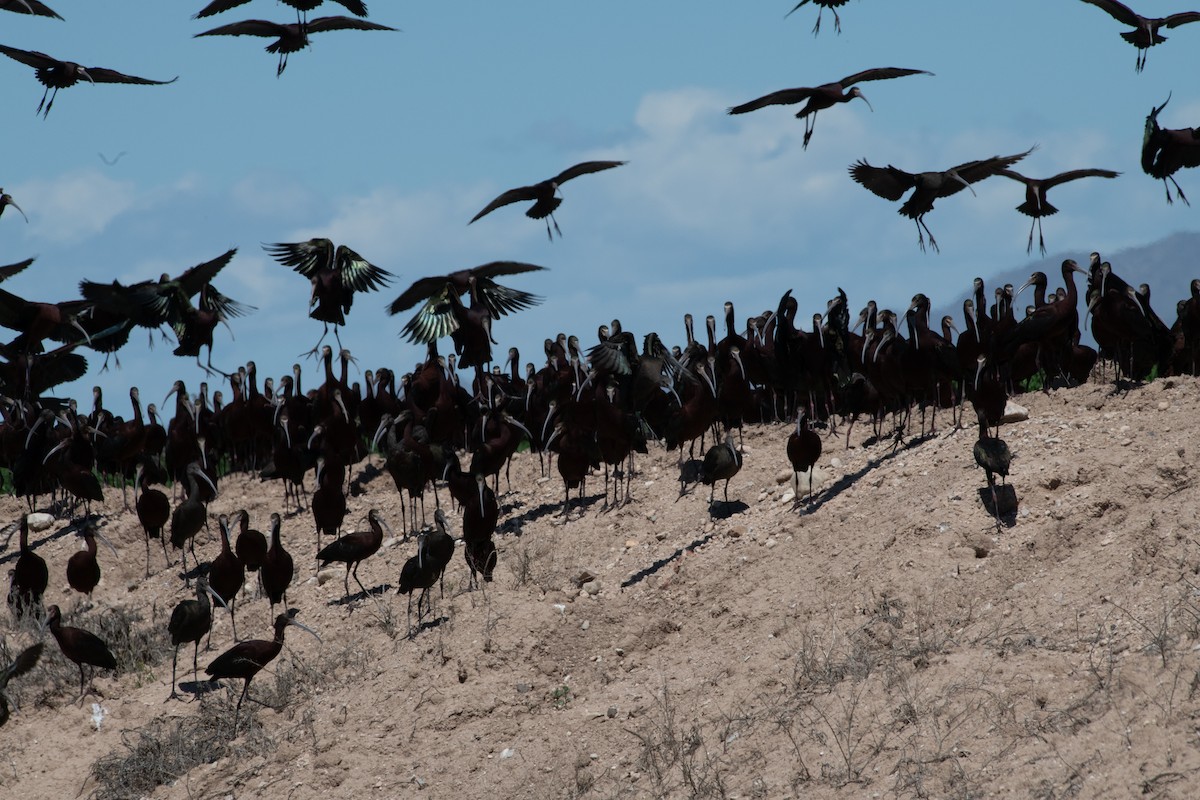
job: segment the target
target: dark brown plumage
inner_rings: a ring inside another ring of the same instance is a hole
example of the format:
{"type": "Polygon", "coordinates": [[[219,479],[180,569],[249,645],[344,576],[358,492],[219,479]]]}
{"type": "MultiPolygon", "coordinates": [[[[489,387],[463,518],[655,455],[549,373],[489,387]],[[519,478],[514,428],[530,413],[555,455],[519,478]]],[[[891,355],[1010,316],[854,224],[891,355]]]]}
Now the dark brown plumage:
{"type": "Polygon", "coordinates": [[[1178,197],[1186,204],[1190,205],[1183,191],[1172,175],[1182,168],[1200,166],[1200,127],[1173,129],[1160,128],[1156,118],[1170,101],[1170,97],[1160,106],[1153,109],[1146,119],[1141,158],[1141,165],[1145,173],[1163,181],[1168,204],[1173,202],[1167,180],[1175,186],[1178,197]]]}
{"type": "Polygon", "coordinates": [[[1060,184],[1086,177],[1116,178],[1121,173],[1104,169],[1088,168],[1063,172],[1048,178],[1040,179],[1030,178],[1008,169],[999,170],[997,174],[1022,183],[1026,190],[1026,201],[1015,208],[1020,212],[1033,218],[1031,225],[1027,247],[1027,253],[1031,252],[1034,226],[1038,228],[1040,251],[1042,255],[1046,254],[1041,224],[1042,217],[1053,215],[1058,212],[1057,208],[1049,203],[1046,196],[1049,189],[1060,184]]]}
{"type": "Polygon", "coordinates": [[[394,275],[372,264],[346,245],[338,245],[335,249],[332,241],[326,238],[314,238],[304,242],[263,245],[264,249],[277,261],[309,279],[312,287],[309,303],[309,317],[325,323],[325,331],[312,352],[316,352],[328,331],[328,325],[333,324],[337,335],[337,327],[346,325],[345,314],[351,310],[354,292],[375,291],[387,285],[394,275]]]}
{"type": "Polygon", "coordinates": [[[284,24],[261,20],[246,20],[225,25],[195,35],[195,37],[222,35],[247,35],[277,38],[265,48],[268,53],[278,53],[277,78],[286,68],[289,55],[309,46],[309,34],[338,30],[380,30],[393,31],[397,29],[360,19],[340,16],[330,16],[297,23],[284,24]]]}
{"type": "Polygon", "coordinates": [[[917,225],[921,250],[925,250],[923,231],[929,235],[930,245],[936,252],[940,251],[932,234],[922,218],[931,210],[936,199],[950,196],[974,183],[995,175],[1019,161],[1031,152],[1032,148],[1022,153],[1010,156],[994,156],[989,159],[970,161],[940,172],[909,173],[890,165],[885,168],[873,167],[864,160],[859,160],[848,169],[853,180],[877,195],[891,201],[899,200],[910,188],[913,192],[899,210],[901,214],[914,220],[917,225]]]}
{"type": "Polygon", "coordinates": [[[1160,28],[1173,28],[1187,23],[1200,21],[1200,12],[1193,11],[1177,13],[1157,18],[1147,18],[1133,12],[1130,8],[1116,0],[1082,0],[1102,9],[1115,19],[1134,28],[1134,30],[1121,33],[1121,37],[1139,49],[1135,69],[1140,72],[1144,68],[1148,49],[1167,40],[1162,36],[1158,32],[1160,28]]]}
{"type": "Polygon", "coordinates": [[[238,643],[221,654],[206,667],[206,673],[215,680],[226,678],[239,678],[244,680],[244,687],[236,707],[232,738],[236,736],[241,705],[248,693],[250,683],[260,670],[277,657],[282,648],[286,628],[290,625],[298,627],[308,632],[320,641],[320,637],[311,629],[294,620],[297,609],[289,609],[286,614],[280,614],[276,619],[274,625],[274,636],[272,640],[249,640],[238,643]]]}
{"type": "Polygon", "coordinates": [[[186,599],[177,604],[173,610],[168,625],[168,631],[174,648],[171,691],[168,700],[179,697],[176,691],[176,670],[179,644],[190,642],[194,644],[193,673],[194,681],[198,670],[197,662],[199,641],[211,630],[212,616],[212,607],[209,599],[211,595],[220,602],[220,598],[211,591],[206,577],[202,576],[197,579],[195,599],[186,599]]]}
{"type": "Polygon", "coordinates": [[[349,601],[348,579],[353,576],[365,595],[369,594],[357,576],[357,569],[361,562],[377,552],[382,545],[384,527],[390,532],[390,528],[378,510],[372,508],[368,514],[369,530],[355,532],[342,537],[327,545],[316,555],[322,567],[332,562],[344,562],[346,566],[346,575],[344,579],[345,601],[349,601]]]}
{"type": "Polygon", "coordinates": [[[904,68],[887,67],[867,69],[821,86],[793,88],[777,91],[740,105],[727,109],[729,114],[742,114],[772,105],[789,105],[807,101],[806,105],[794,116],[805,120],[805,130],[802,147],[806,149],[812,136],[817,112],[829,108],[838,103],[846,103],[855,98],[860,98],[873,110],[868,100],[859,88],[846,89],[859,82],[896,78],[916,74],[934,74],[927,71],[904,68]]]}
{"type": "Polygon", "coordinates": [[[59,89],[68,88],[83,80],[93,83],[115,83],[149,85],[161,85],[173,83],[178,77],[165,81],[153,80],[125,74],[111,69],[98,67],[86,68],[77,63],[59,60],[40,52],[23,50],[16,48],[0,45],[0,53],[35,69],[36,79],[46,87],[43,97],[35,113],[42,113],[43,119],[47,117],[59,89]]]}
{"type": "Polygon", "coordinates": [[[805,5],[811,2],[818,7],[818,16],[816,22],[812,31],[814,36],[818,34],[820,27],[822,14],[825,9],[829,9],[834,16],[835,22],[835,32],[840,35],[841,31],[840,26],[840,18],[836,9],[847,4],[850,0],[800,0],[800,2],[789,11],[785,18],[801,8],[805,5]]]}
{"type": "Polygon", "coordinates": [[[44,593],[48,585],[49,572],[45,561],[30,548],[28,538],[28,513],[21,516],[19,527],[19,555],[12,572],[7,601],[14,614],[18,617],[41,606],[44,593]]]}
{"type": "Polygon", "coordinates": [[[85,677],[83,668],[85,664],[104,669],[116,669],[117,665],[115,658],[104,641],[90,632],[82,629],[61,624],[61,612],[57,604],[47,608],[48,616],[47,623],[63,654],[78,666],[80,671],[80,699],[81,704],[85,693],[85,677]]]}
{"type": "Polygon", "coordinates": [[[561,237],[561,232],[553,214],[563,200],[557,194],[560,186],[570,179],[624,165],[626,161],[590,161],[579,163],[564,170],[554,177],[531,185],[514,188],[504,192],[493,200],[472,218],[468,224],[472,223],[500,207],[517,202],[526,201],[534,201],[534,205],[525,212],[527,216],[533,219],[548,219],[546,224],[548,236],[553,239],[550,227],[552,222],[555,230],[561,237]]]}
{"type": "Polygon", "coordinates": [[[62,20],[62,17],[47,6],[37,0],[0,0],[0,10],[8,11],[21,14],[54,18],[62,20]]]}
{"type": "MultiPolygon", "coordinates": [[[[809,484],[808,495],[811,499],[813,476],[813,468],[820,457],[822,450],[822,444],[820,436],[812,429],[806,413],[801,412],[798,416],[796,430],[789,436],[786,447],[787,456],[793,468],[794,474],[793,481],[797,483],[799,472],[809,472],[809,484]]],[[[796,503],[799,503],[798,484],[795,488],[796,503]]]]}
{"type": "Polygon", "coordinates": [[[281,516],[277,513],[272,513],[270,519],[270,545],[260,571],[263,587],[268,596],[272,615],[275,604],[283,602],[286,606],[286,590],[292,581],[294,570],[294,560],[281,543],[281,516]]]}
{"type": "MultiPolygon", "coordinates": [[[[23,210],[15,202],[10,194],[4,192],[3,188],[0,188],[0,215],[2,215],[5,207],[10,206],[16,209],[28,224],[28,219],[23,210]]],[[[1,268],[3,276],[0,280],[10,277],[23,269],[32,263],[33,259],[28,259],[27,261],[1,268]]]]}

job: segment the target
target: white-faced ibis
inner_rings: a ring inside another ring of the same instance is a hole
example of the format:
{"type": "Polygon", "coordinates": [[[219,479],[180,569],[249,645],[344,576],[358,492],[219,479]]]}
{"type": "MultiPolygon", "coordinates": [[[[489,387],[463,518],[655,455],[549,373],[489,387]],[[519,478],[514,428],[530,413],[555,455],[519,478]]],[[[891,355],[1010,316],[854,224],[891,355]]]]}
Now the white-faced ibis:
{"type": "Polygon", "coordinates": [[[77,531],[77,535],[84,539],[86,549],[73,553],[67,562],[66,571],[68,583],[74,590],[88,596],[89,600],[94,589],[101,577],[101,571],[97,558],[97,538],[104,542],[115,557],[119,557],[115,549],[105,536],[101,535],[91,520],[86,520],[77,531]]]}
{"type": "Polygon", "coordinates": [[[387,310],[390,315],[398,314],[424,301],[422,308],[404,327],[403,332],[410,340],[427,343],[451,334],[459,328],[459,319],[453,312],[449,298],[471,292],[474,299],[486,306],[492,319],[541,303],[541,298],[526,292],[497,284],[493,279],[498,276],[540,271],[547,268],[521,262],[497,261],[441,276],[427,277],[416,281],[389,305],[387,310]]]}
{"type": "Polygon", "coordinates": [[[257,572],[265,559],[269,546],[266,536],[260,531],[249,527],[249,516],[247,511],[243,509],[239,512],[240,520],[240,530],[234,546],[235,553],[248,572],[257,572]]]}
{"type": "Polygon", "coordinates": [[[368,514],[369,530],[349,534],[329,544],[318,552],[317,557],[321,567],[333,562],[343,562],[346,566],[346,574],[344,579],[345,599],[348,603],[350,595],[348,587],[349,577],[353,576],[365,595],[369,594],[357,576],[357,569],[361,562],[377,552],[382,545],[384,528],[391,534],[390,528],[378,510],[372,508],[368,514]]]}
{"type": "MultiPolygon", "coordinates": [[[[247,4],[251,0],[213,0],[192,18],[197,19],[211,16],[247,4]]],[[[314,10],[323,4],[324,0],[280,0],[297,10],[297,18],[299,23],[307,19],[307,12],[314,10]]],[[[367,7],[361,0],[331,0],[345,7],[351,13],[361,17],[367,16],[367,7]]]]}
{"type": "Polygon", "coordinates": [[[46,87],[43,97],[35,113],[42,113],[43,119],[47,117],[59,89],[70,87],[83,80],[93,83],[114,83],[148,85],[161,85],[173,83],[177,78],[165,81],[153,80],[129,75],[110,69],[98,67],[85,68],[77,63],[59,60],[40,52],[23,50],[16,48],[0,45],[0,53],[35,69],[37,80],[46,87]]]}
{"type": "Polygon", "coordinates": [[[221,551],[213,561],[209,571],[209,585],[217,596],[221,597],[230,612],[233,637],[237,642],[235,610],[235,602],[237,594],[244,584],[245,572],[243,565],[230,546],[230,524],[227,515],[221,514],[219,518],[221,545],[221,551]]]}
{"type": "Polygon", "coordinates": [[[386,285],[394,275],[372,264],[346,245],[338,245],[335,249],[332,241],[326,238],[314,238],[305,242],[264,245],[264,249],[277,261],[309,279],[311,283],[311,293],[309,303],[309,317],[324,322],[325,330],[312,353],[319,347],[328,331],[328,325],[333,323],[337,339],[337,327],[345,325],[345,316],[350,310],[355,292],[375,291],[386,285]]]}
{"type": "Polygon", "coordinates": [[[1187,23],[1200,21],[1200,12],[1193,11],[1177,13],[1158,18],[1148,18],[1137,14],[1124,4],[1115,0],[1082,0],[1102,9],[1115,19],[1136,29],[1120,34],[1122,38],[1137,48],[1138,54],[1135,69],[1140,72],[1144,68],[1148,49],[1167,40],[1159,32],[1160,28],[1173,28],[1187,23]]]}
{"type": "Polygon", "coordinates": [[[16,704],[7,693],[7,686],[11,680],[28,672],[36,665],[44,649],[44,642],[38,642],[22,650],[12,662],[0,667],[0,728],[8,721],[10,714],[10,705],[16,709],[16,704]]]}
{"type": "Polygon", "coordinates": [[[973,448],[973,454],[977,465],[984,469],[988,485],[991,492],[998,531],[1001,526],[1000,511],[995,484],[995,475],[999,474],[1004,480],[1008,477],[1012,456],[1007,444],[997,436],[989,436],[987,420],[983,412],[978,411],[979,437],[973,448]]]}
{"type": "MultiPolygon", "coordinates": [[[[168,566],[170,561],[166,548],[166,539],[163,535],[163,530],[171,517],[170,503],[164,492],[151,486],[151,475],[145,463],[138,463],[135,475],[135,486],[140,490],[135,499],[135,506],[138,518],[143,527],[146,538],[146,578],[150,573],[150,538],[159,538],[168,566]]],[[[150,468],[154,470],[160,469],[151,462],[150,468]]]]}
{"type": "Polygon", "coordinates": [[[534,205],[526,211],[526,216],[532,219],[547,219],[546,223],[548,236],[553,240],[550,226],[552,222],[555,230],[561,237],[561,231],[553,215],[563,199],[557,196],[561,184],[576,177],[601,171],[624,165],[626,161],[588,161],[571,166],[552,178],[531,185],[514,188],[504,192],[493,200],[470,220],[470,224],[493,211],[508,204],[524,201],[534,201],[534,205]]]}
{"type": "Polygon", "coordinates": [[[885,168],[874,167],[862,159],[849,167],[852,179],[877,195],[891,201],[899,200],[909,189],[915,190],[898,212],[914,220],[918,228],[920,249],[925,252],[923,231],[929,235],[930,245],[936,252],[940,251],[932,234],[922,218],[931,210],[936,199],[952,195],[976,182],[995,175],[1019,161],[1031,152],[1033,148],[1023,153],[1010,156],[994,156],[988,159],[967,162],[940,172],[909,173],[889,165],[885,168]]]}
{"type": "MultiPolygon", "coordinates": [[[[30,548],[28,538],[29,531],[28,514],[22,514],[19,526],[19,555],[11,575],[11,580],[7,601],[10,608],[16,616],[21,616],[41,606],[43,596],[48,584],[49,572],[45,561],[30,548]]],[[[5,546],[11,539],[11,532],[5,546]]]]}
{"type": "Polygon", "coordinates": [[[813,469],[820,457],[822,450],[822,442],[820,437],[811,427],[811,422],[805,412],[801,411],[798,415],[796,429],[787,440],[786,451],[789,461],[793,467],[796,498],[796,503],[799,504],[798,478],[800,472],[809,472],[809,481],[808,498],[812,496],[813,469]]]}
{"type": "Polygon", "coordinates": [[[70,342],[82,339],[90,342],[90,336],[81,324],[73,304],[30,301],[0,288],[0,325],[21,332],[8,346],[21,353],[36,353],[42,350],[41,341],[48,338],[61,342],[70,342]]]}
{"type": "MultiPolygon", "coordinates": [[[[3,188],[0,188],[0,216],[2,216],[5,207],[10,206],[16,209],[28,224],[28,219],[24,211],[15,202],[10,194],[4,192],[3,188]]],[[[10,267],[5,267],[6,272],[4,278],[10,277],[31,263],[33,259],[30,259],[13,272],[12,269],[18,265],[13,265],[10,267]]]]}
{"type": "Polygon", "coordinates": [[[261,20],[246,20],[225,25],[195,35],[195,37],[220,35],[249,35],[277,39],[264,49],[270,53],[278,53],[277,78],[286,68],[289,55],[309,46],[309,34],[338,30],[378,30],[393,31],[397,29],[360,19],[340,16],[330,16],[297,23],[284,24],[261,20]]]}
{"type": "Polygon", "coordinates": [[[1042,218],[1057,213],[1058,209],[1049,203],[1046,196],[1049,189],[1060,184],[1086,177],[1114,178],[1120,175],[1118,171],[1091,168],[1066,171],[1045,179],[1029,178],[1009,169],[1003,169],[996,173],[1024,184],[1026,191],[1026,200],[1015,209],[1032,218],[1027,247],[1027,253],[1031,252],[1034,227],[1036,225],[1038,231],[1040,251],[1043,257],[1046,253],[1042,231],[1042,218]]]}
{"type": "Polygon", "coordinates": [[[790,105],[805,101],[806,105],[796,114],[796,118],[805,120],[805,130],[802,147],[806,149],[813,133],[817,113],[838,103],[846,103],[855,98],[861,99],[873,110],[870,103],[859,88],[846,89],[859,82],[895,78],[916,74],[933,74],[928,71],[904,68],[887,67],[867,69],[832,82],[813,87],[803,87],[780,90],[740,105],[729,108],[727,112],[732,115],[745,113],[773,105],[790,105]]]}
{"type": "Polygon", "coordinates": [[[811,2],[818,7],[818,16],[812,32],[814,36],[818,34],[820,27],[822,14],[825,9],[829,9],[834,16],[835,22],[835,32],[840,35],[840,18],[836,9],[847,4],[850,0],[800,0],[800,2],[789,11],[785,18],[801,8],[805,5],[811,2]]]}
{"type": "Polygon", "coordinates": [[[170,522],[170,536],[172,547],[181,550],[182,571],[186,574],[186,559],[183,549],[186,545],[191,549],[194,557],[194,537],[207,523],[207,507],[201,500],[198,481],[204,481],[216,494],[216,488],[206,474],[198,460],[187,465],[186,473],[188,484],[188,495],[172,512],[170,522]]]}
{"type": "Polygon", "coordinates": [[[701,479],[704,484],[711,485],[709,507],[713,505],[715,494],[715,483],[719,480],[724,480],[724,502],[728,505],[728,483],[740,470],[742,463],[742,455],[734,445],[732,432],[727,431],[724,442],[715,445],[706,452],[701,469],[701,479]]]}
{"type": "Polygon", "coordinates": [[[117,665],[116,660],[104,641],[94,634],[80,628],[61,625],[61,611],[56,604],[47,609],[48,616],[47,623],[63,654],[78,666],[80,671],[80,700],[81,704],[85,693],[85,677],[83,668],[85,664],[99,668],[116,670],[117,665]]]}
{"type": "Polygon", "coordinates": [[[0,10],[8,11],[16,13],[62,19],[62,17],[47,6],[37,0],[0,0],[0,10]]]}
{"type": "Polygon", "coordinates": [[[244,680],[244,687],[235,709],[235,716],[232,736],[236,736],[240,708],[248,693],[250,683],[260,670],[277,657],[283,646],[285,629],[289,626],[295,626],[313,635],[320,642],[320,637],[316,632],[295,620],[297,609],[289,609],[286,614],[280,614],[276,619],[274,625],[274,637],[271,641],[261,640],[249,640],[238,643],[213,660],[206,668],[206,672],[214,681],[226,678],[239,678],[244,680]]]}
{"type": "Polygon", "coordinates": [[[282,602],[286,607],[286,591],[293,577],[294,565],[292,557],[284,548],[281,542],[281,517],[277,512],[270,515],[270,546],[260,570],[263,587],[268,597],[272,614],[275,605],[282,602]]]}
{"type": "Polygon", "coordinates": [[[172,669],[171,693],[167,700],[179,697],[176,691],[176,673],[178,649],[181,644],[188,642],[194,643],[193,676],[195,681],[198,670],[198,649],[200,640],[211,631],[212,615],[211,597],[224,606],[224,601],[211,589],[205,576],[199,576],[196,585],[196,599],[186,599],[178,603],[173,610],[168,625],[168,630],[174,650],[172,669]]]}
{"type": "Polygon", "coordinates": [[[1186,204],[1191,205],[1173,176],[1180,168],[1200,166],[1200,128],[1164,129],[1157,124],[1157,117],[1170,100],[1170,96],[1161,106],[1153,109],[1146,119],[1141,156],[1141,162],[1144,173],[1163,181],[1168,204],[1173,202],[1167,180],[1174,184],[1178,197],[1186,204]]]}
{"type": "Polygon", "coordinates": [[[409,637],[413,634],[411,616],[411,593],[419,589],[421,593],[418,598],[418,625],[424,614],[432,612],[432,600],[427,591],[441,579],[452,557],[455,541],[446,531],[446,516],[440,508],[435,511],[435,530],[422,530],[417,536],[417,554],[409,558],[402,567],[397,594],[408,594],[408,619],[409,637]],[[426,612],[422,612],[422,603],[426,603],[426,612]]]}

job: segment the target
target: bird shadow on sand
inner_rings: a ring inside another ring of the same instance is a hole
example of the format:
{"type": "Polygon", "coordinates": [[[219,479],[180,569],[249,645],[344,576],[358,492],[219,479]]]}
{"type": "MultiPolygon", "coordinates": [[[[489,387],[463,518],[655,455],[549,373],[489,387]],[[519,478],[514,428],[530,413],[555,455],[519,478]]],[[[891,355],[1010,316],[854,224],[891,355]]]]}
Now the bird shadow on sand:
{"type": "Polygon", "coordinates": [[[620,584],[622,589],[636,584],[657,573],[664,567],[680,558],[684,553],[693,551],[698,547],[704,545],[718,535],[718,531],[714,530],[709,533],[695,539],[691,542],[679,548],[669,555],[658,560],[632,575],[620,584]]]}
{"type": "Polygon", "coordinates": [[[858,470],[852,473],[848,473],[825,489],[814,493],[806,503],[802,503],[796,506],[798,510],[803,508],[804,513],[813,513],[823,506],[828,501],[835,498],[848,489],[872,471],[903,453],[934,438],[936,434],[931,433],[912,438],[876,458],[871,459],[858,470]]]}
{"type": "Polygon", "coordinates": [[[330,607],[339,606],[345,606],[374,597],[380,596],[392,591],[396,588],[390,584],[386,583],[371,588],[366,591],[361,591],[335,599],[328,601],[326,605],[330,607]]]}
{"type": "MultiPolygon", "coordinates": [[[[554,514],[561,514],[564,505],[559,501],[544,503],[528,510],[517,516],[511,518],[512,527],[519,530],[521,525],[554,514]]],[[[592,495],[582,499],[574,498],[569,503],[569,514],[573,515],[579,510],[586,510],[603,499],[603,495],[592,495]]]]}
{"type": "Polygon", "coordinates": [[[221,683],[216,680],[196,680],[192,681],[181,681],[178,685],[178,691],[185,694],[191,695],[196,698],[200,698],[210,693],[221,689],[221,683]]]}
{"type": "Polygon", "coordinates": [[[407,638],[410,639],[425,631],[431,630],[440,626],[444,623],[448,621],[448,617],[443,615],[435,619],[423,622],[419,622],[417,626],[409,631],[407,638]]]}
{"type": "MultiPolygon", "coordinates": [[[[55,529],[53,524],[43,537],[36,540],[31,533],[29,540],[29,546],[32,551],[45,544],[63,539],[81,529],[88,520],[99,523],[105,518],[101,515],[94,514],[89,517],[82,517],[73,519],[61,528],[55,529]]],[[[0,558],[0,564],[11,562],[19,558],[20,552],[18,545],[19,525],[19,521],[7,527],[11,528],[11,537],[9,530],[5,530],[0,537],[0,544],[6,545],[0,552],[12,549],[0,558]],[[5,537],[8,541],[4,542],[5,537]]],[[[55,523],[60,521],[56,518],[55,523]]]]}
{"type": "Polygon", "coordinates": [[[996,506],[993,502],[991,491],[985,486],[978,489],[979,498],[987,512],[994,518],[998,518],[1005,528],[1011,528],[1015,526],[1019,507],[1018,499],[1014,488],[1010,483],[996,487],[996,498],[999,508],[998,515],[996,506]]]}
{"type": "Polygon", "coordinates": [[[748,510],[749,506],[744,502],[736,500],[731,501],[719,500],[714,500],[709,509],[710,518],[715,519],[728,519],[736,514],[740,514],[748,510]]]}

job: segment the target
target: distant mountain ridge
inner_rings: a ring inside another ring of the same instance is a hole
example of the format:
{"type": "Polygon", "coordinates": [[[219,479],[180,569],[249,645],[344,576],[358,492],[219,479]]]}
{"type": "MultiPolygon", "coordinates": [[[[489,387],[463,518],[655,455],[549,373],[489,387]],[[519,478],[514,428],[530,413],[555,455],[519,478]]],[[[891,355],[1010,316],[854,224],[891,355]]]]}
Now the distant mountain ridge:
{"type": "MultiPolygon", "coordinates": [[[[1200,231],[1181,231],[1149,244],[1130,247],[1111,253],[1101,252],[1101,259],[1111,262],[1114,273],[1135,287],[1145,282],[1151,289],[1152,306],[1168,326],[1175,321],[1177,301],[1189,297],[1189,281],[1200,276],[1200,231]]],[[[1061,265],[1066,258],[1074,258],[1081,268],[1088,269],[1087,255],[1091,252],[1061,251],[1046,258],[1028,262],[1024,265],[984,277],[989,306],[992,302],[995,288],[1010,283],[1019,288],[1035,270],[1045,272],[1049,279],[1048,292],[1062,286],[1061,265]]],[[[962,303],[969,296],[971,275],[964,280],[964,289],[950,305],[935,308],[933,319],[949,314],[961,330],[963,324],[962,303]]],[[[1028,289],[1016,301],[1016,316],[1021,319],[1024,307],[1032,302],[1032,291],[1028,289]]],[[[1083,276],[1076,276],[1080,295],[1080,314],[1086,309],[1083,298],[1086,280],[1083,276]]],[[[1085,339],[1092,338],[1085,331],[1085,339]]]]}

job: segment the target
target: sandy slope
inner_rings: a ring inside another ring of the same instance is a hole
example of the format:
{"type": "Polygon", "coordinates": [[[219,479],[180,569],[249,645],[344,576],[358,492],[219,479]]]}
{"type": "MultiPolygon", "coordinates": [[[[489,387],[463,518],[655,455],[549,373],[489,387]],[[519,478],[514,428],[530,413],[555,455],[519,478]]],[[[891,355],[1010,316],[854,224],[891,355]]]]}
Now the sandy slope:
{"type": "MultiPolygon", "coordinates": [[[[499,797],[878,796],[1189,797],[1200,765],[1197,737],[1200,611],[1194,592],[1200,560],[1193,461],[1199,449],[1200,384],[1191,378],[1164,380],[1115,397],[1095,386],[1024,397],[1031,418],[1002,430],[1016,456],[1012,478],[1020,509],[999,534],[979,498],[985,480],[970,455],[975,432],[948,430],[891,452],[887,443],[859,447],[870,426],[857,425],[848,451],[839,436],[826,439],[816,503],[794,512],[786,472],[786,425],[747,429],[745,467],[728,487],[735,513],[710,519],[706,486],[680,498],[675,454],[656,449],[639,460],[632,504],[601,512],[602,475],[588,482],[589,506],[562,524],[560,478],[541,479],[536,456],[517,457],[502,522],[498,578],[485,592],[466,592],[466,565],[457,553],[434,609],[441,622],[405,639],[405,598],[394,595],[399,570],[415,544],[393,542],[359,570],[365,585],[389,590],[344,607],[340,567],[323,584],[313,577],[311,517],[287,518],[283,534],[300,570],[289,600],[325,642],[293,634],[274,671],[296,676],[296,689],[284,710],[256,710],[272,749],[197,767],[154,797],[499,797]]],[[[68,798],[97,787],[88,772],[96,758],[123,749],[121,736],[159,715],[194,715],[199,703],[167,703],[170,659],[148,672],[97,679],[107,716],[95,731],[90,707],[61,696],[39,705],[28,687],[22,711],[0,733],[0,793],[12,797],[68,798]]],[[[110,491],[105,529],[126,563],[100,552],[105,575],[95,603],[133,607],[160,626],[185,592],[156,552],[155,574],[144,583],[141,527],[110,491]]],[[[224,481],[212,514],[247,508],[261,530],[281,502],[281,486],[240,478],[224,481]]],[[[66,535],[38,546],[51,568],[50,602],[73,605],[62,570],[78,540],[66,535]]],[[[385,475],[349,501],[355,526],[370,507],[379,507],[399,532],[399,503],[385,475]]],[[[269,636],[267,602],[250,596],[238,617],[242,635],[269,636]]],[[[215,649],[229,646],[228,619],[217,617],[215,649]]],[[[29,634],[7,631],[11,647],[26,645],[29,634]]],[[[4,519],[16,519],[19,503],[4,499],[4,519]]],[[[201,544],[210,559],[218,550],[215,538],[201,544]]],[[[266,674],[254,688],[272,689],[266,674]]]]}

